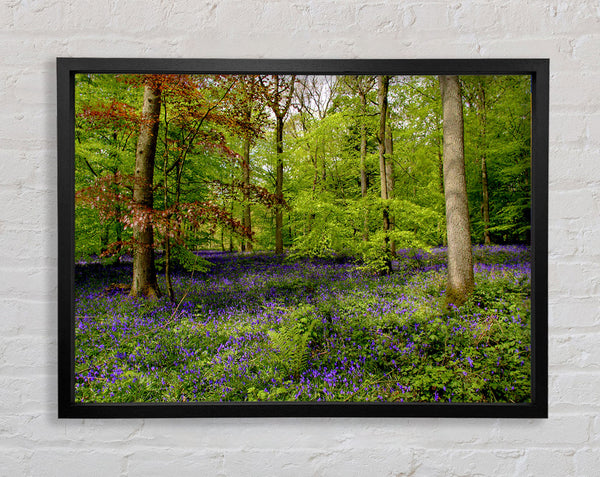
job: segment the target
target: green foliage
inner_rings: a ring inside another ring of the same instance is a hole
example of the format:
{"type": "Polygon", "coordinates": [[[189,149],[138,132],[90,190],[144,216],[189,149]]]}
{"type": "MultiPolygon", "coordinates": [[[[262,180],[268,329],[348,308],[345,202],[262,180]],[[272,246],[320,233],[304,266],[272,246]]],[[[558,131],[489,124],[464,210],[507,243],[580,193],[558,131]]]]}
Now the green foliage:
{"type": "Polygon", "coordinates": [[[268,335],[273,345],[277,351],[277,362],[292,375],[297,376],[306,368],[310,352],[309,345],[313,329],[316,323],[314,316],[314,307],[310,305],[301,305],[287,316],[281,324],[278,330],[269,330],[268,335]]]}
{"type": "Polygon", "coordinates": [[[269,273],[265,268],[265,258],[233,257],[229,266],[213,267],[205,277],[194,277],[188,272],[177,276],[177,286],[187,290],[196,301],[183,303],[176,313],[165,297],[156,301],[134,300],[116,286],[128,279],[126,264],[82,265],[76,281],[85,280],[86,288],[78,287],[76,319],[76,398],[87,402],[263,400],[268,401],[370,401],[375,400],[417,402],[527,402],[531,396],[530,276],[517,265],[529,260],[526,248],[480,247],[473,253],[482,270],[476,273],[476,287],[471,299],[459,308],[447,309],[444,302],[445,276],[443,252],[432,250],[399,250],[399,273],[384,276],[362,273],[357,265],[340,264],[333,261],[300,261],[291,265],[273,256],[269,273]],[[281,275],[282,264],[294,273],[281,275]],[[344,272],[334,274],[339,265],[344,272]]]}
{"type": "Polygon", "coordinates": [[[296,238],[288,256],[289,260],[293,261],[300,258],[332,258],[342,254],[346,254],[350,252],[349,244],[341,240],[339,235],[336,236],[331,230],[316,229],[305,235],[296,238]]]}
{"type": "Polygon", "coordinates": [[[509,275],[505,275],[495,280],[485,281],[478,283],[467,304],[473,306],[486,309],[514,312],[514,307],[521,304],[517,301],[512,304],[511,300],[517,300],[520,296],[523,301],[528,297],[529,291],[529,282],[526,276],[517,277],[509,275]]]}
{"type": "Polygon", "coordinates": [[[390,201],[390,213],[393,218],[394,225],[393,229],[390,233],[391,238],[397,242],[399,248],[422,248],[442,243],[442,232],[444,225],[445,217],[441,212],[433,208],[422,206],[411,201],[403,199],[394,199],[390,201]]]}
{"type": "Polygon", "coordinates": [[[315,258],[327,258],[339,254],[350,253],[354,244],[354,230],[353,225],[356,221],[352,209],[345,207],[328,192],[323,192],[319,198],[313,198],[307,193],[299,193],[292,203],[294,209],[295,225],[304,230],[302,234],[298,234],[294,239],[289,256],[293,259],[302,257],[315,258]]]}
{"type": "MultiPolygon", "coordinates": [[[[437,77],[393,77],[389,92],[390,127],[393,134],[394,198],[381,202],[377,142],[378,112],[374,77],[356,77],[326,77],[296,85],[303,98],[287,115],[284,137],[284,197],[290,208],[284,211],[283,240],[292,257],[324,258],[342,255],[360,256],[371,270],[380,271],[387,267],[386,250],[381,247],[382,211],[388,207],[393,225],[387,236],[399,248],[441,246],[445,240],[445,211],[443,190],[441,102],[437,77]],[[361,191],[361,161],[364,166],[367,190],[361,191]],[[363,105],[358,92],[362,89],[366,97],[363,105]],[[365,155],[360,154],[364,131],[365,155]]],[[[251,206],[254,251],[274,248],[274,211],[227,186],[242,178],[239,160],[228,160],[242,153],[245,137],[251,137],[250,159],[252,184],[273,192],[275,183],[274,125],[265,116],[268,98],[257,95],[251,99],[253,124],[240,123],[240,112],[249,91],[228,90],[220,80],[192,77],[196,88],[170,82],[163,92],[163,103],[156,155],[154,208],[160,211],[181,204],[208,200],[240,221],[245,206],[251,206]],[[200,120],[198,110],[219,103],[214,115],[200,120]]],[[[494,242],[527,242],[530,231],[530,129],[531,115],[529,78],[525,76],[461,77],[464,99],[466,169],[473,242],[483,241],[481,159],[487,159],[490,214],[488,228],[494,242]],[[484,91],[485,109],[480,102],[484,91]]],[[[76,190],[88,187],[100,178],[118,174],[125,176],[132,174],[135,162],[135,145],[142,92],[140,78],[123,75],[90,75],[76,75],[76,190]]],[[[79,201],[76,207],[76,245],[78,257],[102,253],[108,243],[131,241],[131,233],[118,224],[124,203],[114,202],[113,216],[106,224],[96,212],[89,213],[79,201]]],[[[226,250],[240,247],[242,238],[225,225],[193,224],[182,215],[178,224],[183,249],[193,250],[216,246],[226,250]]],[[[157,243],[170,231],[157,227],[157,243]]],[[[181,256],[180,265],[190,268],[190,257],[181,256]]],[[[124,187],[116,191],[128,198],[131,191],[124,187]]]]}
{"type": "Polygon", "coordinates": [[[174,262],[179,265],[185,270],[189,272],[195,271],[203,273],[210,269],[213,265],[211,262],[190,251],[185,246],[176,245],[171,247],[171,255],[174,262]]]}
{"type": "MultiPolygon", "coordinates": [[[[242,177],[240,162],[246,138],[250,137],[251,184],[272,192],[275,186],[274,126],[264,114],[268,99],[257,94],[252,103],[252,117],[265,120],[260,124],[244,124],[239,117],[243,99],[214,77],[202,76],[186,97],[179,94],[182,83],[164,93],[156,156],[154,208],[162,225],[154,228],[157,245],[173,236],[171,255],[177,277],[189,285],[190,297],[203,295],[202,300],[182,307],[194,313],[170,323],[163,300],[154,305],[129,301],[118,285],[131,280],[123,270],[97,280],[89,306],[97,329],[82,321],[76,343],[92,373],[78,384],[77,397],[86,400],[185,400],[193,396],[206,400],[288,400],[525,401],[529,395],[529,278],[505,270],[479,274],[472,298],[459,309],[447,311],[444,304],[446,255],[431,250],[445,241],[441,105],[436,77],[394,77],[389,93],[395,187],[392,199],[381,201],[377,142],[378,110],[373,78],[319,78],[312,90],[299,88],[305,99],[290,109],[284,131],[284,242],[288,257],[269,258],[280,269],[294,272],[266,277],[260,261],[250,254],[236,256],[236,270],[249,272],[243,281],[218,285],[221,270],[191,251],[206,248],[237,249],[242,241],[232,226],[202,218],[194,222],[191,214],[178,209],[182,204],[208,202],[240,222],[246,206],[250,206],[255,251],[274,248],[274,213],[261,201],[248,198],[232,185],[242,177]],[[340,278],[330,270],[340,263],[352,271],[340,278]],[[389,211],[392,227],[383,232],[383,209],[389,211]],[[188,272],[214,276],[198,283],[189,278],[188,272]],[[356,87],[365,86],[365,104],[359,99],[356,87]],[[328,380],[307,373],[322,369],[328,380]],[[229,297],[244,290],[240,304],[229,297]],[[139,326],[146,334],[135,336],[130,330],[139,326]],[[332,264],[327,270],[314,271],[322,263],[332,264]],[[202,114],[209,105],[217,105],[205,118],[202,114]],[[332,370],[348,379],[341,385],[332,370]],[[367,190],[361,190],[362,166],[367,190]],[[392,241],[399,252],[391,256],[392,241]]],[[[482,157],[486,159],[490,204],[490,232],[494,243],[527,242],[530,228],[531,93],[528,77],[463,77],[466,170],[473,243],[483,241],[482,157]],[[485,91],[485,115],[477,95],[485,91]]],[[[140,78],[106,75],[76,75],[75,185],[78,191],[107,178],[132,175],[135,163],[135,147],[141,98],[140,78]]],[[[131,246],[132,233],[120,223],[132,185],[116,182],[109,187],[120,199],[104,197],[108,218],[78,199],[75,212],[76,258],[96,258],[116,243],[124,244],[115,257],[131,246]]],[[[475,260],[482,265],[529,262],[526,252],[474,249],[475,260]]],[[[99,260],[98,267],[113,271],[125,264],[99,260]]],[[[96,268],[86,267],[87,281],[96,268]]]]}
{"type": "Polygon", "coordinates": [[[370,236],[370,240],[361,244],[360,248],[362,261],[362,269],[370,273],[377,274],[387,274],[390,270],[392,256],[390,255],[389,242],[386,244],[386,237],[389,241],[389,235],[383,231],[379,231],[370,236]]]}
{"type": "Polygon", "coordinates": [[[527,243],[530,229],[531,189],[531,132],[530,78],[524,76],[488,77],[462,77],[465,110],[465,152],[467,181],[473,241],[479,242],[483,240],[482,191],[482,158],[486,160],[489,195],[490,221],[489,228],[493,243],[527,243]]]}

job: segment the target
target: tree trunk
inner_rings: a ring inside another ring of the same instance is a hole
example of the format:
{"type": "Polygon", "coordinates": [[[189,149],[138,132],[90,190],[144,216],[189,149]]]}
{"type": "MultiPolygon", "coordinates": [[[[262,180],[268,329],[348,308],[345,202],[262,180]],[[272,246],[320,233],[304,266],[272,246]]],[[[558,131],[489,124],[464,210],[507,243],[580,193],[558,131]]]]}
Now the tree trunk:
{"type": "Polygon", "coordinates": [[[491,237],[489,229],[490,222],[489,207],[489,193],[488,186],[487,167],[487,163],[485,154],[481,157],[482,187],[482,212],[484,224],[484,245],[491,245],[491,237]]]}
{"type": "MultiPolygon", "coordinates": [[[[380,111],[379,120],[378,140],[379,146],[379,158],[380,180],[381,197],[384,201],[389,198],[388,191],[388,186],[386,160],[386,130],[388,110],[388,98],[389,76],[378,76],[378,102],[380,111]]],[[[386,256],[389,251],[389,239],[388,232],[390,228],[389,208],[386,202],[383,208],[383,229],[385,232],[385,242],[386,256]]],[[[391,272],[391,261],[389,257],[386,260],[388,272],[391,272]]]]}
{"type": "Polygon", "coordinates": [[[172,283],[171,276],[171,246],[169,238],[167,234],[164,241],[165,265],[165,279],[168,297],[170,302],[175,303],[175,296],[172,283]]]}
{"type": "MultiPolygon", "coordinates": [[[[230,193],[231,198],[230,201],[231,201],[230,206],[230,213],[232,217],[234,214],[234,202],[233,197],[234,193],[233,186],[233,178],[234,180],[233,173],[232,174],[230,178],[231,182],[230,193]]],[[[234,250],[234,236],[232,231],[230,231],[229,236],[229,252],[233,252],[234,250]]]]}
{"type": "MultiPolygon", "coordinates": [[[[387,181],[386,174],[386,143],[385,139],[387,118],[387,111],[388,101],[387,97],[389,84],[389,77],[385,76],[378,76],[378,102],[380,111],[379,120],[379,128],[378,133],[380,181],[381,199],[388,199],[387,181]]],[[[384,229],[388,231],[388,228],[384,224],[384,229]]]]}
{"type": "Polygon", "coordinates": [[[464,136],[462,102],[459,82],[457,76],[439,76],[440,86],[443,110],[443,138],[444,184],[446,208],[448,252],[448,280],[446,292],[447,303],[459,306],[465,302],[474,288],[473,260],[472,255],[464,156],[464,136]]]}
{"type": "Polygon", "coordinates": [[[393,151],[393,141],[392,130],[388,122],[386,125],[385,148],[385,157],[386,179],[387,198],[391,199],[394,195],[394,187],[395,183],[394,176],[393,151]]]}
{"type": "MultiPolygon", "coordinates": [[[[386,125],[385,146],[386,162],[385,160],[386,174],[386,183],[388,199],[393,199],[395,182],[394,175],[393,150],[393,138],[391,126],[390,126],[389,121],[386,125]]],[[[396,244],[394,240],[390,240],[390,251],[392,256],[395,256],[396,250],[396,244]]],[[[394,229],[394,217],[389,213],[389,228],[394,229]]]]}
{"type": "MultiPolygon", "coordinates": [[[[316,193],[317,185],[319,182],[318,155],[318,139],[315,145],[314,156],[310,150],[310,145],[309,148],[309,155],[311,162],[313,166],[313,176],[311,200],[315,201],[317,195],[316,193]]],[[[307,229],[307,233],[310,233],[312,230],[312,225],[316,217],[316,213],[312,212],[308,214],[307,229]]],[[[305,132],[307,131],[305,128],[305,132]]]]}
{"type": "Polygon", "coordinates": [[[266,87],[271,90],[267,96],[270,96],[269,104],[276,118],[276,176],[275,193],[278,203],[274,206],[275,224],[275,251],[278,255],[283,253],[283,235],[282,237],[283,223],[282,204],[283,198],[283,133],[284,119],[290,107],[294,92],[294,87],[296,79],[294,75],[286,78],[278,75],[273,75],[270,85],[266,87]]]}
{"type": "Polygon", "coordinates": [[[278,115],[276,119],[276,154],[277,158],[276,167],[276,188],[275,192],[278,202],[275,207],[275,242],[276,247],[275,251],[278,255],[283,253],[283,239],[282,235],[283,221],[283,216],[281,202],[283,199],[283,159],[282,155],[283,151],[283,116],[278,115]]]}
{"type": "Polygon", "coordinates": [[[478,100],[479,104],[478,107],[481,125],[480,132],[481,136],[480,147],[481,176],[482,184],[482,217],[484,224],[484,245],[491,245],[491,238],[489,230],[490,223],[489,208],[489,193],[488,186],[487,163],[486,153],[487,143],[486,139],[487,119],[487,110],[484,84],[481,82],[479,83],[478,100]]]}
{"type": "MultiPolygon", "coordinates": [[[[366,99],[366,93],[360,89],[359,93],[361,102],[360,129],[361,138],[360,147],[360,174],[361,196],[364,200],[366,198],[368,186],[365,162],[366,162],[366,154],[367,138],[365,121],[367,100],[366,99]]],[[[368,209],[366,206],[364,210],[363,231],[362,238],[364,242],[368,241],[369,236],[368,225],[368,209]]]]}
{"type": "MultiPolygon", "coordinates": [[[[164,248],[165,278],[165,284],[169,301],[173,303],[175,302],[175,297],[171,277],[171,245],[169,236],[170,230],[170,216],[165,231],[163,244],[164,248]]],[[[168,179],[168,164],[169,160],[168,137],[168,130],[169,124],[167,118],[167,109],[165,104],[164,109],[164,118],[165,122],[164,129],[164,146],[165,148],[163,156],[163,209],[165,210],[169,207],[168,192],[168,188],[169,184],[168,179]]]]}
{"type": "Polygon", "coordinates": [[[153,179],[157,137],[161,104],[161,93],[159,88],[147,84],[144,89],[142,116],[142,121],[136,149],[136,159],[134,181],[133,199],[136,205],[144,211],[143,217],[138,223],[134,223],[133,228],[134,249],[133,256],[133,276],[130,296],[159,297],[160,292],[157,284],[153,243],[154,239],[152,222],[149,215],[153,207],[153,179]]]}
{"type": "MultiPolygon", "coordinates": [[[[242,225],[245,226],[250,233],[252,229],[251,220],[251,210],[249,200],[250,172],[250,138],[245,138],[243,146],[242,169],[242,176],[244,187],[244,204],[242,216],[242,225]]],[[[242,251],[252,251],[253,247],[252,243],[250,239],[242,239],[242,251]]]]}

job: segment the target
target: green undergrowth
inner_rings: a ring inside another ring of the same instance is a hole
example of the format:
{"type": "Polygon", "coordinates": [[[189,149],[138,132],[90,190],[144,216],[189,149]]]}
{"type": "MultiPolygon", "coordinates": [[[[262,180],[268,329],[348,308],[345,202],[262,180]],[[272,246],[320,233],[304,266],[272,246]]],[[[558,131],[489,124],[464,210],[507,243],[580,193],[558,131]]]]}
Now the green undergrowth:
{"type": "Polygon", "coordinates": [[[337,264],[321,273],[318,265],[311,264],[312,275],[302,269],[287,279],[276,268],[260,270],[264,280],[257,280],[255,286],[238,286],[252,271],[252,262],[225,279],[222,289],[214,276],[179,278],[179,286],[191,285],[194,290],[206,290],[207,296],[193,296],[176,310],[163,300],[152,303],[131,299],[124,294],[79,296],[77,304],[79,311],[76,332],[76,399],[85,402],[221,401],[362,401],[425,402],[526,402],[530,400],[530,286],[528,274],[522,268],[494,267],[476,272],[476,290],[462,307],[445,308],[445,269],[429,268],[426,259],[422,265],[386,276],[358,273],[333,276],[337,264]]]}

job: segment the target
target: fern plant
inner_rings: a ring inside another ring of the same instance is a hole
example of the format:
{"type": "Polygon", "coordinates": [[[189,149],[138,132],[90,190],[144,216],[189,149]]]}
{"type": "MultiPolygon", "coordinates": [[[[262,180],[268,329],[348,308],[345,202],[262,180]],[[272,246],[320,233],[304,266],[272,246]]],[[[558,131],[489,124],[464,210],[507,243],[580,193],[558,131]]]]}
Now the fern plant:
{"type": "Polygon", "coordinates": [[[297,376],[305,369],[308,363],[310,341],[313,329],[316,323],[314,316],[314,307],[309,305],[302,305],[287,316],[281,324],[279,330],[269,330],[268,334],[274,347],[277,351],[276,356],[276,361],[292,375],[297,376]]]}

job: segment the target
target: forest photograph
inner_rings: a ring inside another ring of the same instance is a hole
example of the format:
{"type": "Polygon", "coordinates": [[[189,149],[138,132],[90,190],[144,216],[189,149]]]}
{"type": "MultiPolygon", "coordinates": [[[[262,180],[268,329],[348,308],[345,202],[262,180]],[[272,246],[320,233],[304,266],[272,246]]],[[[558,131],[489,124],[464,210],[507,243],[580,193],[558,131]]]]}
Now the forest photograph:
{"type": "Polygon", "coordinates": [[[76,403],[343,402],[422,403],[532,403],[531,250],[532,76],[527,74],[497,75],[155,74],[76,73],[74,80],[74,201],[74,399],[76,403]]]}

